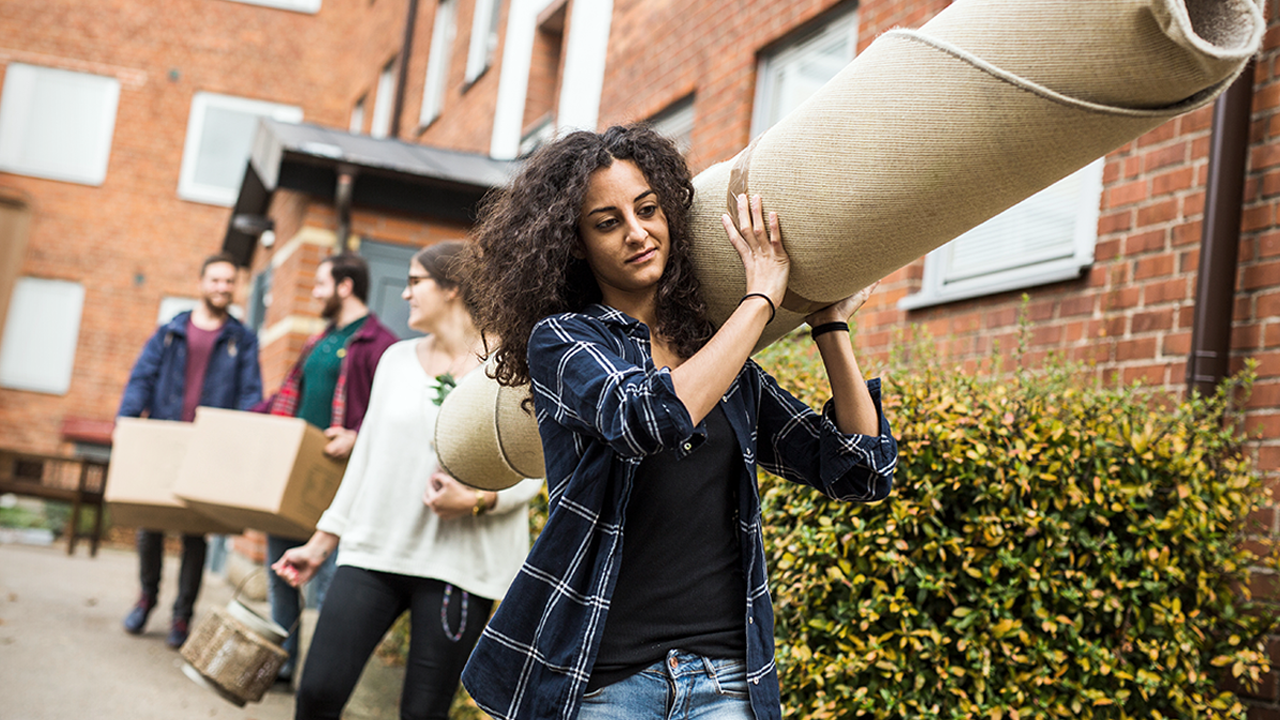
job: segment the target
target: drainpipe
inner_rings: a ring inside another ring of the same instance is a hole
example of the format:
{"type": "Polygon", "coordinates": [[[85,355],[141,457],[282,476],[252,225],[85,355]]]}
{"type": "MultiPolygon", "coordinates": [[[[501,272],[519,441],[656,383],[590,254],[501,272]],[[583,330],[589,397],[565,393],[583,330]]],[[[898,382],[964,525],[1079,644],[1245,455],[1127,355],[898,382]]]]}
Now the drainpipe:
{"type": "Polygon", "coordinates": [[[344,165],[339,167],[335,195],[335,203],[337,215],[336,244],[339,252],[346,252],[350,251],[351,208],[354,182],[356,173],[354,168],[344,165]]]}
{"type": "Polygon", "coordinates": [[[1196,288],[1191,346],[1186,373],[1188,392],[1197,392],[1204,396],[1212,395],[1228,373],[1241,222],[1249,140],[1255,63],[1251,60],[1240,76],[1215,103],[1212,129],[1201,246],[1196,288]]]}
{"type": "Polygon", "coordinates": [[[409,0],[407,14],[399,59],[398,74],[393,106],[393,110],[389,134],[391,138],[399,138],[402,114],[404,106],[404,98],[407,81],[408,62],[411,56],[412,44],[418,9],[419,0],[409,0]]]}

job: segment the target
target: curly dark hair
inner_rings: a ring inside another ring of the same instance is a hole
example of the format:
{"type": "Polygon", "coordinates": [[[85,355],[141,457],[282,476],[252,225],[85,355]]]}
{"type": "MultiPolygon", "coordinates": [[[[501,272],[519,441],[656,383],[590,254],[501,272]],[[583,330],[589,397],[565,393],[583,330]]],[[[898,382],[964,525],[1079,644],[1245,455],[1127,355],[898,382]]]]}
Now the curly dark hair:
{"type": "Polygon", "coordinates": [[[687,163],[672,143],[643,124],[611,127],[602,133],[576,131],[535,151],[509,185],[492,191],[482,204],[474,242],[461,262],[470,287],[476,325],[487,338],[497,335],[495,378],[503,385],[514,386],[529,382],[527,351],[529,336],[537,321],[557,313],[578,311],[601,298],[599,287],[586,261],[571,254],[579,241],[578,220],[591,173],[618,160],[634,161],[650,184],[667,219],[670,242],[669,258],[656,290],[656,332],[684,358],[692,355],[714,334],[692,265],[688,244],[693,188],[687,163]]]}

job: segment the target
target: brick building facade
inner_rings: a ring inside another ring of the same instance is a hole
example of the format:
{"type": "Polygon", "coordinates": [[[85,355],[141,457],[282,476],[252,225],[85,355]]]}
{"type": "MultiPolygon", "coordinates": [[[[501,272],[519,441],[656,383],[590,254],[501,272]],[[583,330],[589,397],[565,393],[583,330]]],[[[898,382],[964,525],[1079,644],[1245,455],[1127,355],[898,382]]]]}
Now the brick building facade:
{"type": "Polygon", "coordinates": [[[4,75],[1,130],[29,150],[0,158],[0,204],[21,221],[7,223],[0,239],[0,298],[39,305],[31,322],[65,332],[54,346],[37,332],[35,341],[11,339],[30,335],[32,327],[9,327],[6,372],[0,372],[0,432],[5,447],[44,452],[67,450],[64,428],[88,425],[90,439],[98,439],[110,426],[131,366],[163,312],[193,298],[200,260],[220,249],[238,170],[219,166],[217,153],[201,155],[200,142],[217,143],[217,137],[188,138],[197,118],[216,131],[214,111],[234,112],[261,102],[286,109],[294,119],[346,128],[355,98],[373,94],[380,68],[398,52],[405,12],[405,0],[354,3],[307,0],[250,3],[227,0],[133,1],[13,0],[0,15],[0,68],[4,75]],[[74,138],[40,133],[25,122],[58,129],[59,113],[71,107],[79,115],[106,123],[108,131],[98,178],[86,178],[59,169],[58,145],[74,138]],[[117,87],[116,101],[85,107],[79,85],[117,87]],[[57,96],[39,95],[50,87],[57,96]]]}
{"type": "MultiPolygon", "coordinates": [[[[18,216],[0,215],[0,228],[30,226],[22,245],[0,245],[0,301],[7,301],[16,278],[69,280],[85,286],[71,385],[63,395],[0,387],[0,434],[10,446],[49,450],[62,443],[61,426],[70,417],[110,420],[133,357],[153,327],[161,297],[190,295],[199,258],[219,248],[231,217],[226,207],[185,200],[178,194],[188,116],[197,90],[243,96],[301,108],[304,122],[510,160],[559,129],[650,119],[684,144],[695,172],[733,155],[816,86],[806,72],[832,73],[892,26],[918,27],[949,4],[948,0],[743,0],[729,9],[714,0],[322,0],[171,0],[162,3],[11,0],[0,22],[0,63],[52,67],[119,79],[119,106],[106,179],[96,186],[0,171],[0,207],[19,207],[18,216]],[[410,39],[398,117],[377,99],[400,81],[399,48],[410,39]],[[270,5],[316,6],[318,11],[284,10],[270,5]]],[[[884,357],[900,331],[918,325],[957,361],[975,364],[998,347],[1013,348],[1025,292],[1033,361],[1052,351],[1088,364],[1099,376],[1184,390],[1194,308],[1214,110],[1206,108],[1184,115],[1113,152],[1063,195],[1082,207],[1051,275],[1012,266],[988,273],[981,258],[967,265],[959,254],[931,254],[891,274],[859,317],[859,351],[884,357]]],[[[1275,476],[1280,469],[1280,30],[1280,1],[1264,0],[1269,29],[1253,73],[1253,103],[1233,316],[1218,321],[1231,324],[1231,368],[1256,359],[1259,379],[1249,404],[1248,429],[1258,434],[1258,467],[1275,476]]],[[[264,380],[273,389],[315,321],[307,291],[315,265],[332,248],[337,221],[330,200],[290,191],[272,198],[275,246],[254,252],[250,277],[273,265],[273,297],[264,327],[264,380]]],[[[414,245],[465,231],[465,223],[440,224],[412,215],[359,208],[351,217],[354,234],[414,245]]],[[[1280,700],[1274,679],[1261,695],[1273,704],[1280,700]]],[[[1257,717],[1280,716],[1280,705],[1256,708],[1257,717]]]]}

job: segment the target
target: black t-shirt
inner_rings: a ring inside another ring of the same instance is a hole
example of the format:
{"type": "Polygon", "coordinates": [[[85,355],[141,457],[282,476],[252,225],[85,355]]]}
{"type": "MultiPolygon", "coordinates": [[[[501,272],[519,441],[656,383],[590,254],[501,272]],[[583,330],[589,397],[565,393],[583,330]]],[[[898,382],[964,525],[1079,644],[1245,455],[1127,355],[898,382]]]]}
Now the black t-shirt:
{"type": "Polygon", "coordinates": [[[743,473],[742,454],[723,410],[718,404],[705,419],[707,436],[702,445],[682,460],[671,449],[645,459],[637,469],[626,512],[621,564],[588,691],[617,682],[663,659],[672,648],[718,658],[745,658],[746,584],[742,569],[737,523],[739,473],[743,473]]]}

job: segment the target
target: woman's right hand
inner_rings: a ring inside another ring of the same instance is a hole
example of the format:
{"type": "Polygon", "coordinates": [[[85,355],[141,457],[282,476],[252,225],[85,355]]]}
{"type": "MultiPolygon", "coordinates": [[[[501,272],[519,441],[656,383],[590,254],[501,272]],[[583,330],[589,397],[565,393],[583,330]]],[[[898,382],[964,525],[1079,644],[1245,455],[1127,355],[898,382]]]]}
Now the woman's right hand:
{"type": "Polygon", "coordinates": [[[782,243],[777,214],[770,212],[766,223],[760,195],[749,199],[739,194],[737,226],[727,214],[721,217],[726,233],[743,261],[746,277],[746,294],[761,294],[769,299],[771,308],[759,297],[749,297],[751,303],[742,302],[705,345],[684,362],[666,364],[655,350],[655,364],[670,366],[672,383],[693,424],[698,424],[714,408],[740,371],[786,293],[790,262],[782,243]]]}
{"type": "Polygon", "coordinates": [[[287,550],[277,562],[272,565],[271,569],[291,586],[296,588],[308,582],[316,573],[337,545],[337,537],[327,533],[317,532],[307,544],[287,550]]]}
{"type": "Polygon", "coordinates": [[[729,239],[742,259],[746,275],[746,293],[762,293],[769,297],[775,309],[781,305],[786,292],[790,266],[789,258],[782,244],[778,215],[774,212],[768,213],[767,222],[762,207],[762,198],[758,194],[748,199],[744,193],[737,196],[738,216],[736,225],[728,214],[722,214],[722,221],[729,239]]]}

